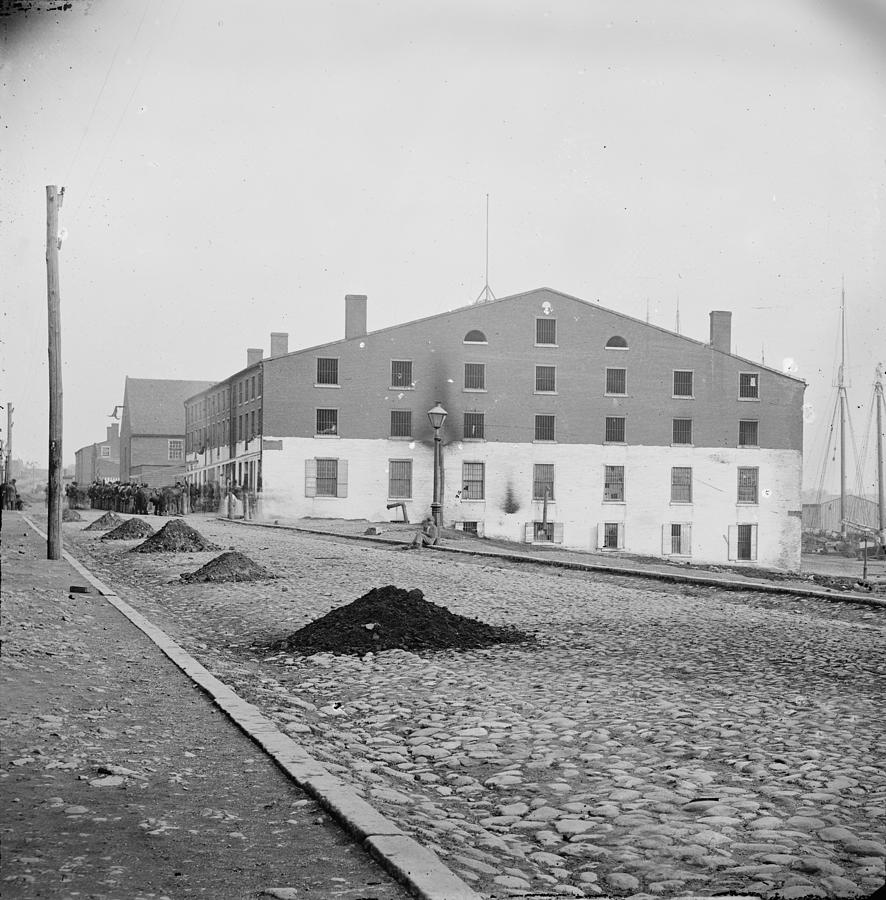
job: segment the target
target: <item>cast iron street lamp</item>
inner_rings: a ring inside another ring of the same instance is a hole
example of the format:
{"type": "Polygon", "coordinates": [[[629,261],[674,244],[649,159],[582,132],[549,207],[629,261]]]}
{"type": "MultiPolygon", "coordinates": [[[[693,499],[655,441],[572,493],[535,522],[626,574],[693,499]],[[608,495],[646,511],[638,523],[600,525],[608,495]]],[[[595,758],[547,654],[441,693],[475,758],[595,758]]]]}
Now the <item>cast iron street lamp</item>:
{"type": "Polygon", "coordinates": [[[441,446],[440,429],[443,425],[447,416],[447,412],[438,401],[436,406],[427,412],[428,418],[434,430],[434,468],[433,487],[432,518],[438,530],[442,529],[442,514],[441,491],[442,483],[441,460],[441,446]]]}

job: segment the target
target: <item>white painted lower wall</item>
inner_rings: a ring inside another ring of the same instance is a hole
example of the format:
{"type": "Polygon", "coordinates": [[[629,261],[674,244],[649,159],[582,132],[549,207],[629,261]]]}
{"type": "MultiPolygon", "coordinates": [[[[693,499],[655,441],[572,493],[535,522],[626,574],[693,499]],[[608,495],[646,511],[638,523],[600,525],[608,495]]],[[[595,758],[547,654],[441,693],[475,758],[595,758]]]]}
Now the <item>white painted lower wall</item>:
{"type": "MultiPolygon", "coordinates": [[[[532,501],[533,464],[552,463],[555,467],[555,497],[548,507],[548,520],[562,524],[562,539],[565,549],[597,550],[601,523],[622,523],[625,552],[656,557],[664,555],[662,529],[672,523],[691,524],[691,553],[677,558],[691,562],[730,563],[729,529],[739,524],[756,524],[756,557],[746,564],[787,569],[799,568],[800,556],[802,455],[799,451],[758,449],[529,443],[457,442],[443,446],[444,494],[443,518],[447,527],[463,521],[478,522],[486,537],[524,541],[526,523],[542,519],[542,501],[532,501]],[[485,462],[485,501],[466,501],[458,497],[463,461],[485,462]],[[675,466],[692,467],[693,503],[671,504],[671,468],[675,466]],[[755,466],[759,468],[758,504],[737,503],[738,466],[755,466]],[[605,465],[625,466],[625,502],[603,502],[603,485],[605,465]],[[514,513],[504,511],[508,487],[520,507],[514,513]]],[[[393,459],[410,459],[413,463],[412,499],[406,500],[410,521],[416,522],[429,513],[433,487],[433,446],[428,443],[386,439],[288,438],[265,437],[281,448],[262,452],[263,489],[260,514],[266,518],[292,517],[359,518],[381,521],[398,519],[399,512],[386,507],[397,499],[388,497],[388,462],[393,459]],[[306,497],[305,459],[336,458],[347,462],[347,497],[306,497]]]]}

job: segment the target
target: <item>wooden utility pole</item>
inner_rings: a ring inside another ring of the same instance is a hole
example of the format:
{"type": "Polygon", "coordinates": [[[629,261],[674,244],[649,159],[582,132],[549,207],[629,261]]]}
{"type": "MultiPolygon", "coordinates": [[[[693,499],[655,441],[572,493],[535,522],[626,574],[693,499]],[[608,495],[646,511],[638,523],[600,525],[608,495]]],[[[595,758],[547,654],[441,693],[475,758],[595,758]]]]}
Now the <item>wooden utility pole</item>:
{"type": "Polygon", "coordinates": [[[58,223],[58,213],[63,201],[64,189],[52,185],[46,186],[47,216],[46,262],[47,266],[48,310],[49,410],[48,502],[47,545],[47,558],[51,560],[61,560],[62,544],[62,401],[60,335],[60,299],[58,265],[58,252],[60,247],[58,223]]]}
{"type": "Polygon", "coordinates": [[[13,444],[12,440],[14,407],[11,402],[7,402],[7,432],[5,466],[5,481],[10,482],[13,476],[12,471],[12,460],[13,444]]]}

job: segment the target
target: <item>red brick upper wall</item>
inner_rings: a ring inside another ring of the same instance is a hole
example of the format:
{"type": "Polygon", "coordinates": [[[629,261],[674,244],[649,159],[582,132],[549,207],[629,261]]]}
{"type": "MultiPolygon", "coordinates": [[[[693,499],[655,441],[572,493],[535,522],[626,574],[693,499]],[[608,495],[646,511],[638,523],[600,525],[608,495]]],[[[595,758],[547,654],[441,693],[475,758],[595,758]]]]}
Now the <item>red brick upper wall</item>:
{"type": "Polygon", "coordinates": [[[463,411],[485,411],[487,441],[532,442],[535,414],[555,414],[558,443],[602,443],[606,415],[626,416],[627,444],[668,445],[671,440],[671,420],[676,417],[692,418],[695,446],[737,446],[738,419],[758,419],[761,447],[801,450],[804,383],[705,346],[698,342],[547,289],[543,289],[489,303],[476,305],[264,362],[264,434],[272,436],[314,436],[316,407],[339,408],[339,434],[344,438],[384,438],[389,434],[389,409],[411,409],[415,439],[428,440],[433,436],[425,412],[439,400],[450,414],[444,429],[444,440],[460,440],[463,411]],[[557,319],[557,347],[535,347],[535,318],[543,315],[542,303],[551,303],[550,317],[557,319]],[[315,388],[317,357],[339,357],[339,388],[315,388]],[[391,359],[412,359],[415,390],[390,388],[391,359]],[[487,393],[463,392],[465,362],[485,362],[487,393]],[[672,395],[673,369],[693,369],[695,400],[675,399],[672,395]],[[557,395],[535,394],[535,364],[557,366],[557,395]],[[604,397],[606,367],[626,368],[627,397],[604,397]],[[758,372],[760,402],[738,400],[740,372],[758,372]],[[470,329],[482,330],[489,342],[485,345],[462,343],[470,329]],[[603,349],[614,334],[627,339],[628,350],[603,349]]]}

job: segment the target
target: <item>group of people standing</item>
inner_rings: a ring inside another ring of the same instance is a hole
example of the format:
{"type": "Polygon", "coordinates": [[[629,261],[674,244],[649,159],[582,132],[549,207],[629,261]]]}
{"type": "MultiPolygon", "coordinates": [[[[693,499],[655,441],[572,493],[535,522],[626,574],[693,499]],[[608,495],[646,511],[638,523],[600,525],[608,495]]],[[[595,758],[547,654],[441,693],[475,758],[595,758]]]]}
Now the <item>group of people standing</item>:
{"type": "Polygon", "coordinates": [[[23,502],[16,487],[16,479],[12,478],[11,480],[2,484],[2,508],[10,510],[21,510],[23,507],[23,502]]]}
{"type": "MultiPolygon", "coordinates": [[[[189,502],[190,496],[186,485],[178,482],[171,486],[151,487],[144,483],[131,483],[127,482],[107,483],[95,481],[84,492],[91,508],[140,515],[184,515],[191,511],[189,502]]],[[[77,483],[74,482],[65,489],[69,507],[76,508],[73,504],[80,504],[82,493],[77,483]]]]}

